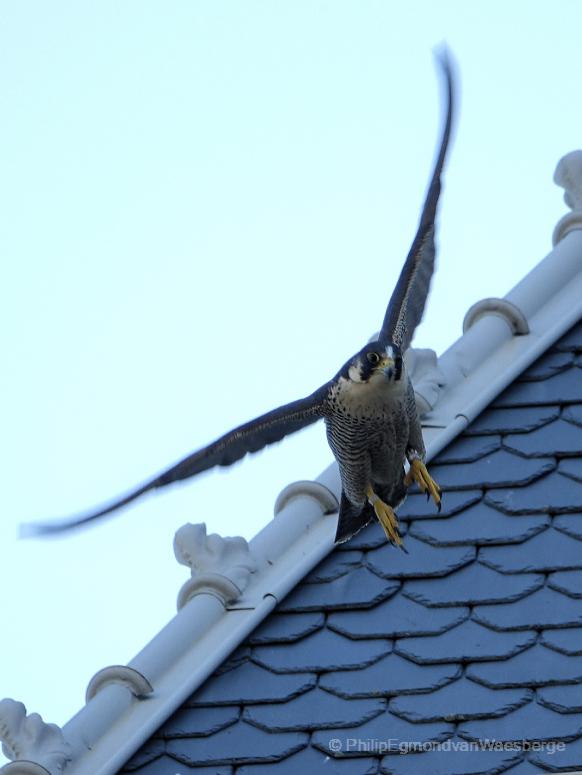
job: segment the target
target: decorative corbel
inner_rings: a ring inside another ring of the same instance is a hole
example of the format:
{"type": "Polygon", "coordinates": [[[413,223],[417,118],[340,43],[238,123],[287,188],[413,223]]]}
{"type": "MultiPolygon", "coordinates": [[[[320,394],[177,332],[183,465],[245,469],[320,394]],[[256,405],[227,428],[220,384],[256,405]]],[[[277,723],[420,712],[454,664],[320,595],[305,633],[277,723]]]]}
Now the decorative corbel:
{"type": "Polygon", "coordinates": [[[60,728],[55,724],[46,724],[38,713],[27,715],[24,704],[8,698],[0,701],[0,739],[4,755],[13,761],[0,770],[5,775],[55,775],[62,773],[71,757],[71,748],[66,741],[60,728]]]}
{"type": "Polygon", "coordinates": [[[257,561],[252,553],[246,540],[241,537],[222,537],[216,534],[206,535],[206,524],[186,524],[177,531],[174,541],[174,553],[179,563],[190,567],[193,577],[182,586],[178,598],[178,609],[182,608],[194,595],[205,593],[214,595],[225,605],[239,599],[249,582],[251,574],[257,570],[257,561]]]}
{"type": "Polygon", "coordinates": [[[577,150],[567,154],[559,161],[554,174],[554,182],[565,190],[564,201],[572,211],[564,216],[555,227],[553,234],[553,242],[554,246],[571,231],[577,229],[582,229],[582,150],[577,150]]]}

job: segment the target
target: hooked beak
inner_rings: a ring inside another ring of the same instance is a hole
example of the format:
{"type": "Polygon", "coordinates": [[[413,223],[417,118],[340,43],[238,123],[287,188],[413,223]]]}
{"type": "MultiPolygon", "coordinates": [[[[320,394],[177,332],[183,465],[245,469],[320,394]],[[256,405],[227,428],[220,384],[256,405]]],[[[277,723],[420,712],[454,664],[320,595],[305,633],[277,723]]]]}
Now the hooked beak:
{"type": "Polygon", "coordinates": [[[386,357],[378,364],[378,370],[382,372],[388,379],[392,379],[394,375],[395,369],[395,364],[394,359],[386,357]]]}

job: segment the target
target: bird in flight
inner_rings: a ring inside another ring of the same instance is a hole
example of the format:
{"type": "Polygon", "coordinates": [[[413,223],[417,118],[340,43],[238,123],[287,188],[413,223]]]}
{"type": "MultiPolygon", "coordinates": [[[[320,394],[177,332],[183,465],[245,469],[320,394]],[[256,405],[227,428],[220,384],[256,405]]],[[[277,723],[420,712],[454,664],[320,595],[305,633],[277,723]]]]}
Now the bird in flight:
{"type": "Polygon", "coordinates": [[[250,453],[256,452],[321,419],[325,422],[328,441],[339,467],[342,489],[335,542],[345,542],[376,516],[389,541],[398,546],[403,546],[395,510],[405,497],[408,487],[415,481],[440,510],[442,492],[425,467],[425,449],[412,384],[407,374],[403,356],[422,317],[435,264],[435,221],[441,186],[441,178],[450,138],[454,107],[454,80],[450,61],[445,50],[436,57],[445,82],[446,100],[445,121],[439,148],[416,234],[387,308],[379,335],[346,362],[334,377],[310,395],[275,409],[232,430],[104,507],[60,521],[34,523],[24,526],[25,535],[51,535],[78,528],[115,512],[148,492],[194,476],[218,466],[229,466],[250,453]],[[410,467],[405,471],[406,459],[410,467]]]}

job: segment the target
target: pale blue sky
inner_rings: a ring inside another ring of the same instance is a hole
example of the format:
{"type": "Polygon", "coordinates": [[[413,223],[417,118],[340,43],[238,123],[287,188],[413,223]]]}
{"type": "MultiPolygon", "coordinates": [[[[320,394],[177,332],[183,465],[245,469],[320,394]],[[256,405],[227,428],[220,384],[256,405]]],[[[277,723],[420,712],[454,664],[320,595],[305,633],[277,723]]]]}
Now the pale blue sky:
{"type": "Polygon", "coordinates": [[[290,481],[314,477],[332,460],[320,425],[236,467],[144,500],[111,521],[61,541],[17,541],[21,521],[67,515],[109,499],[239,423],[317,388],[379,327],[384,309],[416,227],[441,120],[440,89],[430,51],[444,39],[454,51],[461,77],[460,115],[445,180],[438,232],[439,264],[426,316],[415,343],[442,351],[459,336],[464,312],[480,297],[503,294],[544,256],[564,205],[551,177],[559,157],[582,144],[580,65],[581,6],[575,2],[465,2],[316,1],[30,2],[22,0],[0,10],[0,203],[2,399],[2,463],[0,696],[11,696],[60,725],[81,706],[87,682],[99,668],[129,660],[174,613],[177,592],[188,573],[172,557],[173,532],[186,521],[206,521],[210,532],[251,537],[270,519],[276,494],[290,481]]]}

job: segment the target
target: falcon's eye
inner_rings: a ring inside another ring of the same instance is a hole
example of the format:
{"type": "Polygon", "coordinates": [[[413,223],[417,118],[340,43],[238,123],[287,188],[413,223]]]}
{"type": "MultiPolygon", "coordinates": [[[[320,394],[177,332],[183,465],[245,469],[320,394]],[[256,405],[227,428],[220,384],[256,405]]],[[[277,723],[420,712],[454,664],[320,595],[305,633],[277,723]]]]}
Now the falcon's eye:
{"type": "Polygon", "coordinates": [[[373,365],[375,365],[379,363],[380,359],[379,355],[377,353],[373,352],[369,352],[368,354],[367,352],[367,360],[373,365]]]}

